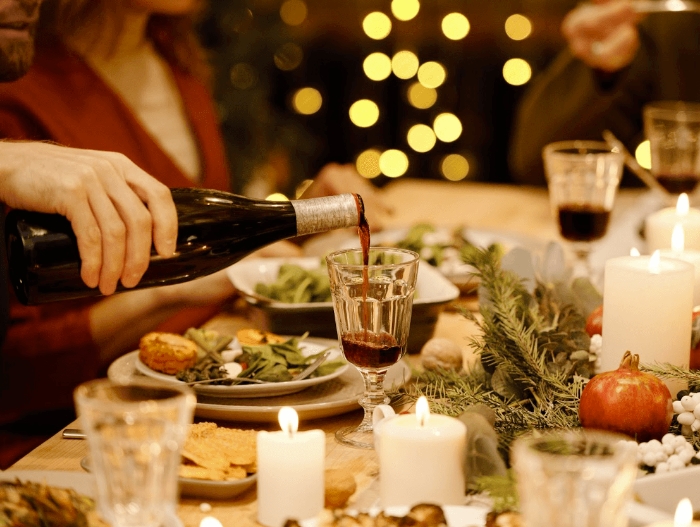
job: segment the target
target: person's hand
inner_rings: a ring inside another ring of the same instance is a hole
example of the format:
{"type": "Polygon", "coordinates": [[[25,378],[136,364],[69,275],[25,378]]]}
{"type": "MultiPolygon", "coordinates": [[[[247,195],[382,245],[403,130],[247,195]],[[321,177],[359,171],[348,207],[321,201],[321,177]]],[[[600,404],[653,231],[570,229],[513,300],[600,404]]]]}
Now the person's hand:
{"type": "Polygon", "coordinates": [[[310,198],[349,193],[355,193],[361,195],[365,208],[365,213],[369,224],[372,230],[380,230],[383,226],[383,219],[385,215],[391,213],[391,209],[384,201],[379,190],[366,179],[359,175],[352,164],[339,165],[333,162],[324,166],[315,178],[313,184],[303,193],[302,198],[310,198]]]}
{"type": "Polygon", "coordinates": [[[116,153],[68,148],[52,144],[35,142],[0,142],[0,200],[11,207],[41,212],[61,214],[69,220],[76,235],[81,259],[81,277],[88,287],[98,287],[103,294],[113,294],[119,280],[127,288],[137,284],[148,267],[152,243],[160,256],[171,256],[175,250],[178,226],[176,210],[168,187],[153,178],[121,154],[116,153]]]}
{"type": "Polygon", "coordinates": [[[159,304],[171,308],[177,308],[207,306],[217,304],[228,300],[235,296],[237,291],[227,274],[227,270],[223,269],[212,274],[182,283],[143,290],[157,297],[159,304]]]}
{"type": "Polygon", "coordinates": [[[593,3],[583,3],[568,13],[562,24],[562,32],[573,55],[592,68],[608,72],[615,72],[630,64],[639,49],[639,36],[637,24],[641,17],[633,8],[632,0],[599,0],[593,3]]]}

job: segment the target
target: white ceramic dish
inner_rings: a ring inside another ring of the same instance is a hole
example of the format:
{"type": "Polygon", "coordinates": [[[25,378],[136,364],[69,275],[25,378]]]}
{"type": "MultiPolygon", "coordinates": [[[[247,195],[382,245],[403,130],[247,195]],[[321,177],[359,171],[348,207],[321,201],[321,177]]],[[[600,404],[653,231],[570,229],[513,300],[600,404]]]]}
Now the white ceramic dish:
{"type": "MultiPolygon", "coordinates": [[[[447,527],[481,527],[485,525],[486,521],[486,516],[489,510],[485,508],[473,506],[451,506],[447,505],[442,507],[447,521],[447,527]]],[[[385,512],[394,516],[405,516],[408,512],[410,507],[388,507],[385,512]]],[[[314,518],[301,521],[300,524],[303,527],[319,527],[318,520],[314,518]]],[[[368,512],[375,517],[381,510],[378,509],[372,509],[368,512]]]]}
{"type": "MultiPolygon", "coordinates": [[[[244,260],[228,268],[228,277],[250,305],[252,310],[250,317],[256,327],[263,327],[278,334],[295,334],[302,328],[317,337],[337,338],[332,302],[298,303],[294,304],[280,302],[258,295],[255,291],[256,284],[274,282],[277,278],[279,267],[284,263],[293,263],[307,269],[317,269],[322,265],[319,257],[300,257],[296,258],[259,258],[244,260]]],[[[409,353],[418,352],[424,343],[432,336],[440,313],[448,303],[459,297],[459,289],[432,266],[421,262],[419,268],[408,345],[409,353]]]]}
{"type": "MultiPolygon", "coordinates": [[[[281,406],[292,406],[302,420],[310,420],[342,414],[359,408],[358,398],[362,395],[364,387],[361,375],[354,367],[350,367],[342,375],[325,383],[314,386],[294,394],[268,398],[234,399],[220,398],[198,395],[198,401],[195,410],[195,415],[201,418],[229,421],[276,423],[281,406]]],[[[110,365],[107,374],[114,382],[126,383],[143,376],[135,367],[135,355],[130,353],[119,358],[110,365]]],[[[402,361],[389,369],[385,382],[385,387],[401,384],[410,378],[410,368],[402,361]]]]}
{"type": "MultiPolygon", "coordinates": [[[[223,398],[273,397],[298,392],[312,386],[329,381],[340,376],[350,367],[346,364],[330,374],[319,377],[313,377],[296,381],[292,381],[263,384],[247,384],[226,386],[196,385],[192,388],[200,394],[223,398]]],[[[313,338],[307,338],[298,345],[304,355],[309,356],[330,348],[331,352],[327,360],[342,358],[342,354],[336,340],[313,338]]],[[[139,360],[137,350],[130,353],[135,355],[135,367],[141,373],[152,378],[172,383],[182,384],[175,376],[154,371],[139,360]]]]}
{"type": "Polygon", "coordinates": [[[700,505],[700,464],[676,471],[659,474],[649,474],[638,478],[634,485],[634,491],[638,499],[644,504],[673,515],[680,500],[686,496],[697,509],[700,505]]]}

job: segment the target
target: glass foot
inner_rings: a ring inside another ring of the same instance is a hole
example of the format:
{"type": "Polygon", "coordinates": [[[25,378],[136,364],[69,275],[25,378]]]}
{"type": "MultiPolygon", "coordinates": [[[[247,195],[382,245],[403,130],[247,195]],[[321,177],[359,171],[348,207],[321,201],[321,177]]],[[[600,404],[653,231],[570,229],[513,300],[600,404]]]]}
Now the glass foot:
{"type": "Polygon", "coordinates": [[[369,449],[374,449],[374,436],[373,431],[371,428],[367,430],[361,427],[348,426],[337,430],[335,434],[336,439],[339,443],[356,448],[369,449]]]}

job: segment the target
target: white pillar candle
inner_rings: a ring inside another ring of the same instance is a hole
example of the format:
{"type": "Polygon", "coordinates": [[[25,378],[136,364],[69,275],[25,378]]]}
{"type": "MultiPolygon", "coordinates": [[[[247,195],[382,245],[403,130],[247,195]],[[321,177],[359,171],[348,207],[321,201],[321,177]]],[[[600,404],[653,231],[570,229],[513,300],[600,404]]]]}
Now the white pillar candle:
{"type": "Polygon", "coordinates": [[[385,421],[379,429],[380,491],[380,499],[382,507],[399,506],[410,506],[420,503],[434,503],[440,505],[460,505],[464,503],[465,485],[463,466],[466,444],[466,425],[459,420],[448,416],[430,414],[426,398],[421,397],[416,406],[416,414],[399,415],[385,421]]]}
{"type": "Polygon", "coordinates": [[[657,250],[671,248],[672,233],[675,225],[682,224],[685,234],[685,245],[686,249],[700,250],[700,210],[689,207],[689,202],[687,194],[681,194],[675,208],[671,207],[664,208],[649,215],[645,221],[645,235],[647,247],[647,252],[652,253],[657,250]]]}
{"type": "Polygon", "coordinates": [[[675,259],[661,258],[657,251],[653,256],[627,256],[610,259],[606,262],[603,297],[603,325],[601,363],[600,371],[608,371],[617,369],[626,350],[639,355],[641,363],[665,362],[686,367],[689,362],[693,300],[694,268],[690,263],[675,259]]]}
{"type": "Polygon", "coordinates": [[[662,258],[674,258],[682,260],[692,264],[695,268],[693,301],[693,306],[700,306],[700,251],[696,250],[686,250],[684,240],[684,229],[681,224],[677,224],[673,230],[671,248],[670,250],[661,250],[660,254],[662,258]]]}
{"type": "Polygon", "coordinates": [[[676,508],[673,520],[668,520],[651,523],[646,526],[648,527],[695,527],[700,526],[700,522],[693,521],[693,508],[691,501],[687,498],[681,499],[676,508]]]}
{"type": "Polygon", "coordinates": [[[325,434],[320,430],[297,432],[298,416],[292,407],[283,407],[279,412],[278,417],[282,431],[276,432],[259,431],[257,435],[257,492],[258,522],[268,527],[282,527],[287,519],[305,520],[314,517],[320,513],[324,504],[324,486],[325,434]]]}

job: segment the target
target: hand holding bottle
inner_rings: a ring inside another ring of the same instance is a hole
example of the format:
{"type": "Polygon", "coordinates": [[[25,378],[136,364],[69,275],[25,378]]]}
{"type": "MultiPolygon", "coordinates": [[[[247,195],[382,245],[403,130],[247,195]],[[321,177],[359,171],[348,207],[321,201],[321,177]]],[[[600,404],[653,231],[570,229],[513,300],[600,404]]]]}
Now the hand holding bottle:
{"type": "Polygon", "coordinates": [[[132,287],[137,284],[148,267],[152,244],[161,256],[171,256],[175,248],[178,229],[177,213],[169,189],[142,170],[121,154],[69,148],[52,144],[33,142],[0,142],[0,200],[13,208],[60,214],[69,220],[76,236],[81,260],[81,279],[90,287],[99,287],[101,294],[112,294],[120,280],[124,287],[132,287]]]}

